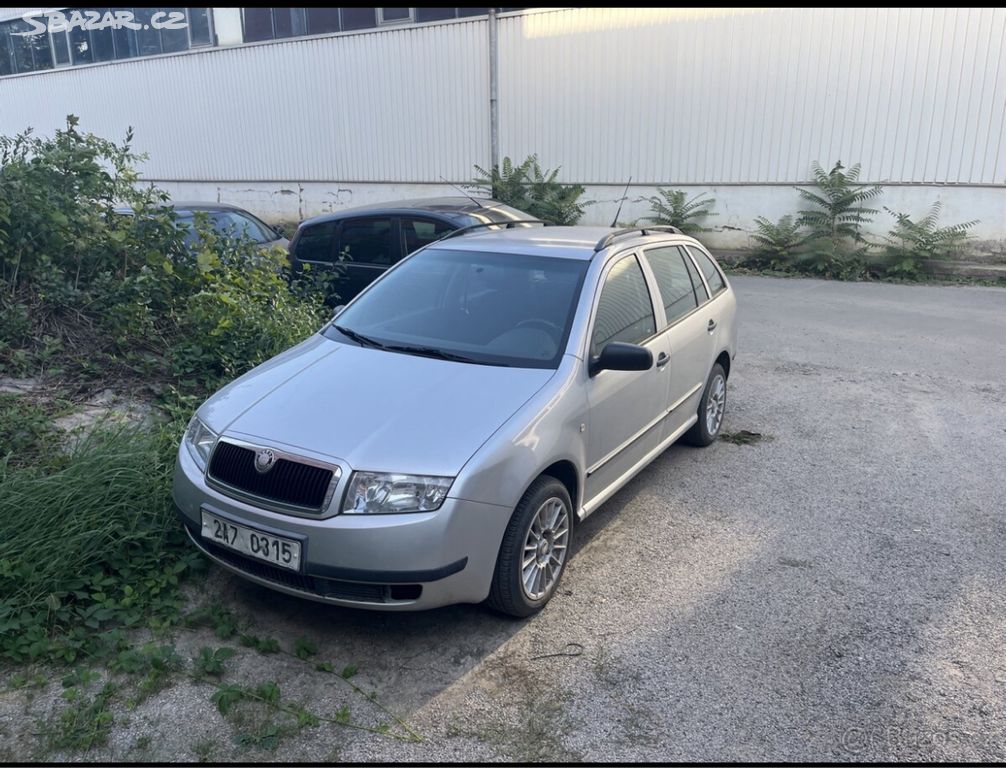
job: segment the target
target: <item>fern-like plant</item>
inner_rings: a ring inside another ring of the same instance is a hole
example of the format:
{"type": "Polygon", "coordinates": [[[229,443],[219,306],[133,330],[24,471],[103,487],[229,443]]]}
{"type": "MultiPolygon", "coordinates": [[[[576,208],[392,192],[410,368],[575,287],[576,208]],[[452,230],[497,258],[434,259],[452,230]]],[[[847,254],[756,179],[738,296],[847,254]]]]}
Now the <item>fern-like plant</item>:
{"type": "Polygon", "coordinates": [[[839,160],[830,171],[826,171],[816,162],[812,163],[816,192],[796,187],[801,198],[811,206],[799,212],[798,223],[809,230],[808,246],[800,256],[803,266],[824,275],[846,279],[858,277],[863,273],[868,245],[862,235],[862,227],[871,221],[878,211],[864,204],[882,194],[880,185],[864,186],[858,183],[860,168],[859,163],[846,170],[839,160]]]}
{"type": "Polygon", "coordinates": [[[584,204],[579,202],[585,191],[584,186],[577,184],[568,185],[557,182],[557,178],[560,168],[542,171],[536,155],[529,157],[531,164],[527,172],[530,200],[530,212],[539,219],[561,225],[569,225],[576,224],[584,213],[584,204]]]}
{"type": "Polygon", "coordinates": [[[917,277],[921,260],[944,260],[959,254],[970,236],[968,230],[978,224],[977,220],[939,227],[938,222],[943,205],[938,201],[932,205],[927,215],[918,220],[913,220],[908,214],[897,212],[885,207],[886,211],[895,218],[895,224],[885,239],[887,243],[883,267],[887,275],[911,278],[917,277]]]}
{"type": "Polygon", "coordinates": [[[685,234],[694,234],[705,230],[701,223],[706,217],[716,215],[710,210],[716,200],[703,193],[690,198],[685,191],[657,187],[658,194],[648,198],[652,215],[648,219],[655,223],[675,226],[685,234]]]}
{"type": "Polygon", "coordinates": [[[488,193],[490,197],[520,210],[526,210],[529,200],[527,185],[527,174],[535,157],[532,155],[518,165],[514,165],[510,157],[504,157],[502,163],[487,170],[475,164],[476,177],[470,186],[488,193]]]}
{"type": "Polygon", "coordinates": [[[494,199],[525,212],[531,216],[551,223],[565,225],[575,224],[583,215],[585,203],[579,202],[586,189],[580,184],[562,184],[557,179],[560,168],[543,171],[536,155],[532,154],[516,166],[509,157],[505,157],[500,165],[487,170],[475,165],[476,177],[470,185],[488,193],[494,199]]]}
{"type": "Polygon", "coordinates": [[[760,245],[748,260],[749,265],[759,268],[781,269],[787,268],[806,240],[806,235],[800,223],[788,214],[782,217],[778,222],[774,223],[762,217],[756,217],[757,232],[753,233],[752,238],[760,245]]]}

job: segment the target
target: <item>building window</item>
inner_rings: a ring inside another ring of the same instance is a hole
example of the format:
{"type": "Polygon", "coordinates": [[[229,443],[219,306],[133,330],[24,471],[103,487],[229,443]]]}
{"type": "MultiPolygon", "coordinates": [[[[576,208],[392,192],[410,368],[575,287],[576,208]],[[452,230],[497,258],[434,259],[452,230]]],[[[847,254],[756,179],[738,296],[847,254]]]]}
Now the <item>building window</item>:
{"type": "Polygon", "coordinates": [[[410,23],[414,21],[414,8],[378,8],[378,23],[383,25],[388,24],[410,23]]]}
{"type": "Polygon", "coordinates": [[[114,28],[111,24],[98,29],[84,29],[77,23],[72,28],[27,35],[17,33],[34,31],[38,23],[46,23],[47,17],[36,15],[36,26],[20,19],[0,23],[0,76],[5,75],[48,70],[57,67],[73,66],[185,51],[191,48],[214,44],[210,8],[141,7],[129,8],[79,7],[60,9],[66,20],[73,23],[74,17],[101,25],[109,13],[127,11],[133,14],[133,21],[147,29],[114,28]],[[177,21],[185,26],[171,28],[177,21]]]}
{"type": "Polygon", "coordinates": [[[457,18],[457,8],[415,8],[416,13],[415,20],[420,23],[424,22],[437,21],[457,18]]]}
{"type": "Polygon", "coordinates": [[[339,32],[342,30],[340,18],[339,8],[325,8],[316,7],[312,8],[307,8],[307,20],[308,34],[312,35],[339,32]]]}
{"type": "MultiPolygon", "coordinates": [[[[438,21],[484,15],[489,11],[485,8],[364,8],[352,7],[334,8],[320,7],[298,8],[271,8],[247,7],[242,9],[242,13],[245,43],[338,32],[371,29],[381,26],[438,21]]],[[[522,9],[506,8],[497,11],[510,11],[522,9]]]]}
{"type": "Polygon", "coordinates": [[[376,16],[376,10],[373,8],[341,8],[342,23],[342,27],[344,31],[356,30],[377,27],[376,16]]]}

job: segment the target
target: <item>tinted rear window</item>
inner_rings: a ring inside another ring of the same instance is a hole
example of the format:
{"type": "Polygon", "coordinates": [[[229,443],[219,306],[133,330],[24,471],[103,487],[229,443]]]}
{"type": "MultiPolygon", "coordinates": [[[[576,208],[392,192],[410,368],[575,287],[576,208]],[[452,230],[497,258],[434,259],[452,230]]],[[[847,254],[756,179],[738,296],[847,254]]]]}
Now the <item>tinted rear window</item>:
{"type": "Polygon", "coordinates": [[[335,258],[335,238],[338,228],[338,221],[330,221],[305,227],[298,236],[295,252],[296,258],[303,261],[320,262],[332,262],[335,258]]]}

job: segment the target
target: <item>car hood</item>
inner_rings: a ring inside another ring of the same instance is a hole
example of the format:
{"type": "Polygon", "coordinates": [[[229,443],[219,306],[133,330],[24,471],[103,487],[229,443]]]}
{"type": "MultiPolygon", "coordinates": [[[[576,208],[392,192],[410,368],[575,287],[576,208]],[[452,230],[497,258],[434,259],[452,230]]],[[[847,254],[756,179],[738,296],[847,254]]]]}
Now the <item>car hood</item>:
{"type": "Polygon", "coordinates": [[[198,414],[213,430],[265,445],[286,446],[342,460],[354,469],[454,476],[485,441],[555,374],[553,370],[516,368],[460,363],[343,344],[317,335],[232,382],[206,402],[198,414]]]}

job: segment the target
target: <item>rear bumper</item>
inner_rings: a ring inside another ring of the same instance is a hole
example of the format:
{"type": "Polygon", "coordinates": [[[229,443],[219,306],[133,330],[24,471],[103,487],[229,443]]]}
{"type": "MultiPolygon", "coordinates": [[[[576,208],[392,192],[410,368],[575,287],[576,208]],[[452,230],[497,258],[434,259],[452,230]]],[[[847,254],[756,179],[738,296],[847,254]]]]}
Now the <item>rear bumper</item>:
{"type": "Polygon", "coordinates": [[[209,487],[186,449],[181,450],[176,465],[173,488],[176,509],[194,544],[216,563],[252,581],[285,593],[324,602],[382,610],[419,610],[455,603],[477,603],[487,598],[502,536],[512,510],[494,505],[449,498],[437,512],[375,516],[338,515],[325,519],[311,519],[260,509],[209,487]],[[226,549],[201,537],[201,509],[205,509],[236,523],[279,535],[287,535],[302,540],[302,568],[296,573],[226,549]]]}

